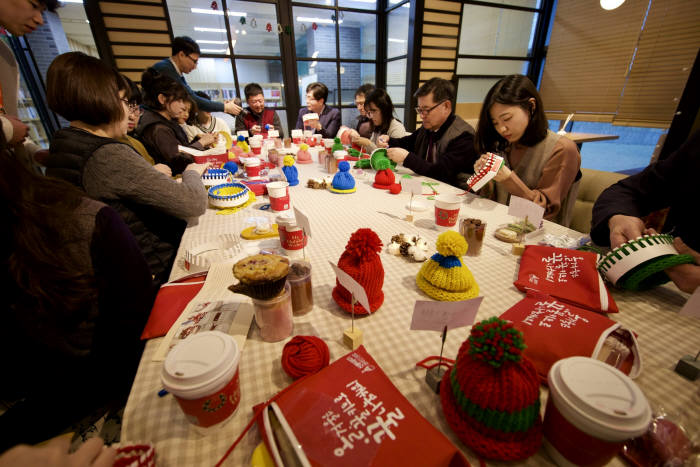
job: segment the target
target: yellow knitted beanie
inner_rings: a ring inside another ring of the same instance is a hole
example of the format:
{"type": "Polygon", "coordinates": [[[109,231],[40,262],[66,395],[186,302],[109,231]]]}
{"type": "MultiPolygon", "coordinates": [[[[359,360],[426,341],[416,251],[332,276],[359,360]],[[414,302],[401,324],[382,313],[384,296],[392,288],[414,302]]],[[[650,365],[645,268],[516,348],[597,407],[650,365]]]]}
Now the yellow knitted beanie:
{"type": "Polygon", "coordinates": [[[440,235],[436,243],[438,253],[434,254],[421,268],[416,278],[418,287],[430,297],[440,301],[457,301],[470,299],[476,297],[479,292],[479,288],[470,271],[463,263],[461,257],[466,253],[468,246],[463,236],[454,231],[447,231],[440,235]]]}

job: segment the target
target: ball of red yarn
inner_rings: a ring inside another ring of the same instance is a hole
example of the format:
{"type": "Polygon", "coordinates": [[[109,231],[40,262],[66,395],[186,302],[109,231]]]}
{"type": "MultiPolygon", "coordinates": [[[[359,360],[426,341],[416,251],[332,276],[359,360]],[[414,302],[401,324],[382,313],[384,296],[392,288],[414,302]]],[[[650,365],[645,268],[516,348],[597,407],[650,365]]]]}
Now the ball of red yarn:
{"type": "Polygon", "coordinates": [[[330,358],[328,346],[322,339],[314,336],[296,336],[284,346],[282,356],[282,366],[284,370],[289,376],[295,380],[307,375],[313,374],[328,366],[330,358]]]}

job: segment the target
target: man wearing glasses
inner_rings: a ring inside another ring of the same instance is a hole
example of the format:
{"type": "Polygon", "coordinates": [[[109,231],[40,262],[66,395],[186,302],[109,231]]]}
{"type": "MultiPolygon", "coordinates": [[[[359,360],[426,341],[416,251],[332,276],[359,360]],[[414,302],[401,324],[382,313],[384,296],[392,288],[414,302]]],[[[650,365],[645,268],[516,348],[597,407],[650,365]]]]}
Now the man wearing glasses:
{"type": "Polygon", "coordinates": [[[200,49],[197,43],[189,37],[184,36],[174,38],[172,45],[172,56],[154,64],[152,67],[160,73],[165,75],[182,84],[188,92],[193,101],[197,103],[197,108],[209,112],[225,112],[235,116],[239,114],[242,109],[231,100],[223,102],[208,100],[196,95],[194,90],[191,89],[184,78],[184,74],[188,74],[196,68],[200,54],[200,49]]]}
{"type": "Polygon", "coordinates": [[[473,173],[473,166],[478,158],[473,141],[474,129],[460,117],[453,113],[452,103],[455,96],[454,86],[449,81],[439,78],[432,78],[421,86],[414,95],[417,99],[418,105],[415,109],[422,121],[422,126],[411,134],[402,138],[390,138],[386,135],[379,136],[378,146],[387,148],[387,155],[394,161],[403,165],[417,173],[457,186],[459,182],[457,173],[473,173]]]}
{"type": "Polygon", "coordinates": [[[236,118],[235,127],[236,132],[244,130],[249,131],[249,135],[261,134],[266,137],[269,130],[278,130],[280,139],[284,137],[280,119],[275,110],[265,107],[264,93],[262,87],[256,83],[248,83],[244,89],[244,93],[248,106],[248,110],[240,113],[236,118]]]}

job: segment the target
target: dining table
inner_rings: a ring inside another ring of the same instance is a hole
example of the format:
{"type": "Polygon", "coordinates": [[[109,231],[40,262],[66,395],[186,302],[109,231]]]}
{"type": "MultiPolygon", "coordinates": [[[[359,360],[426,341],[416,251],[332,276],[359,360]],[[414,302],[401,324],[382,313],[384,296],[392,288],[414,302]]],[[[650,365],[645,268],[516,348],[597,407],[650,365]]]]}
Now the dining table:
{"type": "MultiPolygon", "coordinates": [[[[253,320],[240,358],[240,405],[235,415],[216,431],[203,435],[189,423],[172,395],[160,396],[163,362],[153,360],[163,337],[148,340],[123,415],[120,444],[154,444],[158,466],[215,466],[253,417],[253,406],[263,403],[293,382],[280,366],[283,347],[294,335],[312,335],[321,338],[329,347],[331,363],[351,351],[343,342],[343,332],[351,326],[351,315],[340,309],[331,296],[337,280],[329,261],[336,265],[352,233],[363,227],[375,231],[384,245],[380,256],[384,273],[382,306],[369,316],[355,316],[354,325],[363,331],[363,345],[396,387],[424,417],[462,451],[471,464],[479,465],[480,459],[455,435],[444,417],[439,395],[426,384],[426,371],[415,363],[441,352],[441,332],[409,330],[416,301],[430,299],[416,286],[416,277],[423,263],[386,252],[392,236],[402,233],[426,238],[432,255],[439,232],[435,224],[434,199],[437,194],[460,194],[460,218],[477,218],[486,223],[486,233],[480,255],[461,258],[479,285],[479,296],[484,297],[476,316],[477,321],[500,315],[526,296],[513,285],[521,257],[512,254],[511,245],[494,237],[494,230],[515,220],[508,213],[508,207],[438,181],[418,175],[399,165],[396,172],[396,182],[414,179],[424,181],[422,194],[411,195],[406,188],[396,195],[373,187],[375,170],[353,170],[357,191],[346,195],[308,187],[307,181],[331,176],[318,161],[316,148],[312,148],[313,163],[296,165],[301,183],[289,188],[290,203],[309,219],[309,241],[302,254],[312,266],[313,311],[293,318],[293,335],[279,342],[265,342],[253,320]]],[[[690,297],[671,282],[650,290],[633,292],[609,286],[620,312],[609,316],[637,334],[643,369],[636,380],[655,413],[666,414],[685,427],[690,436],[700,437],[700,381],[692,382],[673,371],[679,359],[700,351],[700,319],[678,313],[690,297]]],[[[170,277],[171,282],[188,274],[184,259],[185,245],[211,241],[224,234],[238,234],[261,217],[273,222],[278,214],[269,210],[267,196],[259,196],[248,208],[226,215],[213,208],[188,223],[170,277]]],[[[234,466],[250,465],[252,453],[262,440],[255,425],[244,437],[223,464],[234,466]]],[[[584,235],[545,220],[539,234],[525,238],[527,243],[540,243],[546,234],[577,239],[584,235]]],[[[443,355],[454,360],[461,344],[469,337],[469,326],[446,332],[443,355]]],[[[542,447],[536,454],[517,465],[555,465],[542,447]]],[[[255,241],[239,239],[247,252],[257,249],[255,241]]],[[[541,386],[541,411],[546,407],[547,389],[541,386]]],[[[626,465],[618,455],[608,465],[626,465]]],[[[488,461],[488,465],[514,465],[506,462],[488,461]]]]}

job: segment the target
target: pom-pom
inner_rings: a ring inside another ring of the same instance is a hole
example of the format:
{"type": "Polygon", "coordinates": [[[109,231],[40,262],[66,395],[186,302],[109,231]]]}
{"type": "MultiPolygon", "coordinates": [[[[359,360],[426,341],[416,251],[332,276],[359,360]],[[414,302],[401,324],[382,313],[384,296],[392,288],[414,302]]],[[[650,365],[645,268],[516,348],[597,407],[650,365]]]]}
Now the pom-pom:
{"type": "Polygon", "coordinates": [[[395,242],[393,242],[389,244],[388,249],[389,254],[397,256],[401,255],[400,254],[400,244],[395,242]]]}
{"type": "Polygon", "coordinates": [[[412,245],[411,244],[407,242],[404,242],[400,244],[400,252],[402,256],[408,256],[409,254],[409,249],[412,245]]]}
{"type": "Polygon", "coordinates": [[[395,235],[391,237],[391,242],[394,243],[401,244],[399,243],[403,242],[403,234],[398,234],[400,235],[395,235]]]}
{"type": "Polygon", "coordinates": [[[269,124],[265,124],[265,130],[270,130],[270,126],[269,124]]]}
{"type": "Polygon", "coordinates": [[[375,232],[368,228],[361,228],[352,234],[346,246],[345,251],[359,259],[370,259],[374,253],[379,253],[381,250],[383,245],[380,239],[375,232]]]}
{"type": "Polygon", "coordinates": [[[237,141],[242,142],[240,141],[245,141],[245,136],[243,135],[238,135],[237,137],[237,141]]]}
{"type": "Polygon", "coordinates": [[[415,239],[415,243],[418,248],[424,251],[428,251],[428,244],[426,240],[421,237],[418,237],[415,239]]]}
{"type": "Polygon", "coordinates": [[[474,360],[482,360],[497,369],[508,362],[519,362],[522,357],[522,352],[526,347],[524,343],[523,336],[521,332],[513,327],[513,324],[501,319],[496,316],[473,325],[468,341],[470,342],[469,353],[474,360]]]}
{"type": "Polygon", "coordinates": [[[340,144],[341,142],[339,137],[335,137],[334,139],[334,143],[336,144],[340,144]]]}
{"type": "Polygon", "coordinates": [[[283,161],[283,165],[289,167],[294,165],[294,161],[295,162],[293,157],[289,155],[288,155],[284,157],[283,161]]]}
{"type": "Polygon", "coordinates": [[[301,143],[303,144],[299,144],[301,145],[299,146],[302,151],[307,151],[309,148],[308,144],[304,143],[301,143]]]}
{"type": "Polygon", "coordinates": [[[451,230],[441,234],[438,238],[436,244],[438,252],[443,256],[455,256],[460,257],[466,254],[468,246],[466,241],[463,236],[456,232],[451,230]]]}
{"type": "Polygon", "coordinates": [[[342,172],[347,172],[350,170],[350,166],[349,162],[345,161],[340,161],[338,164],[338,170],[342,172]]]}
{"type": "Polygon", "coordinates": [[[409,253],[412,249],[413,251],[411,254],[415,262],[424,262],[427,258],[427,253],[419,248],[417,247],[412,247],[409,250],[409,253]]]}
{"type": "Polygon", "coordinates": [[[233,161],[229,161],[225,163],[224,162],[223,168],[229,171],[232,175],[236,173],[239,169],[238,165],[234,162],[233,161]]]}
{"type": "Polygon", "coordinates": [[[400,193],[402,189],[401,184],[397,183],[395,183],[390,186],[389,191],[392,194],[398,194],[400,193]]]}

